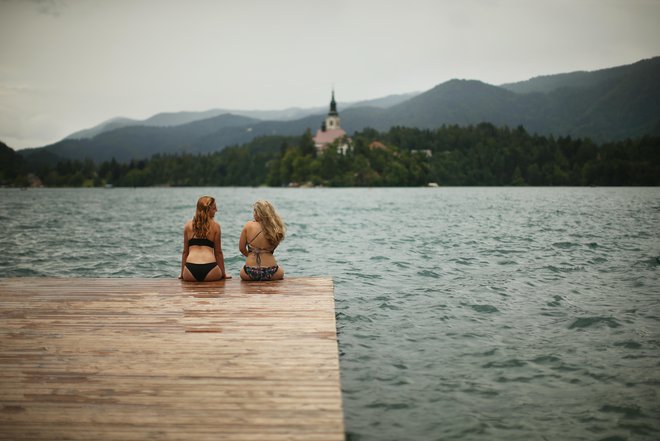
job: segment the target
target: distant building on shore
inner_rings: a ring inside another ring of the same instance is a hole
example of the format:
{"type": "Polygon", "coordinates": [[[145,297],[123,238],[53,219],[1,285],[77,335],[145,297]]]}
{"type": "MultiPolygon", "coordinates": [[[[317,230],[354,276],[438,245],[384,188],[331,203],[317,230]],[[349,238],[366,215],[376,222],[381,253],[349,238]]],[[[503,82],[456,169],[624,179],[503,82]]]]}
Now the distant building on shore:
{"type": "Polygon", "coordinates": [[[346,154],[350,146],[350,138],[346,137],[346,132],[341,128],[339,115],[333,89],[330,105],[330,110],[328,114],[314,138],[314,141],[317,151],[323,151],[332,143],[339,138],[337,149],[337,153],[346,154]]]}

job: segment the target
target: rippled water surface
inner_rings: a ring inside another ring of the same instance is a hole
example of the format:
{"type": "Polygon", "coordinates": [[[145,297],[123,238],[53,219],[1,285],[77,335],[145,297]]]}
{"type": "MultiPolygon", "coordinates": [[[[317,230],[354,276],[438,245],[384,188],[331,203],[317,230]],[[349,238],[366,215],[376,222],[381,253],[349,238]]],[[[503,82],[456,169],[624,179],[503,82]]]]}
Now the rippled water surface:
{"type": "Polygon", "coordinates": [[[273,201],[287,222],[290,232],[277,253],[289,276],[330,276],[334,277],[346,426],[350,440],[660,440],[660,188],[517,188],[319,189],[200,188],[196,189],[0,189],[0,276],[117,277],[176,277],[179,270],[183,223],[192,216],[196,199],[204,193],[217,197],[227,268],[236,276],[243,262],[236,246],[241,227],[251,214],[251,203],[260,197],[273,201]]]}

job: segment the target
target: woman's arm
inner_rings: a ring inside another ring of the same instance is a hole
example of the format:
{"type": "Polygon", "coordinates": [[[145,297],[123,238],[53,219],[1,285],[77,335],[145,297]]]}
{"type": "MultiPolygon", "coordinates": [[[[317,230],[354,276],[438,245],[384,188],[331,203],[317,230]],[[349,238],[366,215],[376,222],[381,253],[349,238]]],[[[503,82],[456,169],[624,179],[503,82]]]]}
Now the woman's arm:
{"type": "Polygon", "coordinates": [[[185,265],[189,252],[187,236],[187,230],[185,225],[184,227],[184,232],[183,234],[184,244],[183,248],[181,266],[181,270],[179,278],[182,279],[183,277],[183,273],[185,265]]]}
{"type": "Polygon", "coordinates": [[[229,278],[232,276],[228,276],[225,270],[224,255],[221,246],[221,228],[219,223],[216,223],[218,229],[217,231],[217,235],[215,235],[215,243],[214,250],[217,264],[223,274],[223,278],[229,278]]]}
{"type": "Polygon", "coordinates": [[[240,236],[239,243],[239,251],[246,257],[248,256],[247,243],[247,225],[249,224],[246,224],[243,229],[240,236]]]}

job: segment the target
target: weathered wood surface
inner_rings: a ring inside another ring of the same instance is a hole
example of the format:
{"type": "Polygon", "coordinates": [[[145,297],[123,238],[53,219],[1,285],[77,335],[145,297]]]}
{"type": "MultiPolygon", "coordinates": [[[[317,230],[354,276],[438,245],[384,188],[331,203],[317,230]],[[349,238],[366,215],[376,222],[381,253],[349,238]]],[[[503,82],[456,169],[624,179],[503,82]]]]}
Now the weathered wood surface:
{"type": "Polygon", "coordinates": [[[276,282],[246,283],[235,280],[198,284],[165,279],[92,279],[0,278],[0,438],[15,440],[33,439],[38,440],[343,440],[344,434],[332,280],[323,278],[291,278],[276,282]]]}

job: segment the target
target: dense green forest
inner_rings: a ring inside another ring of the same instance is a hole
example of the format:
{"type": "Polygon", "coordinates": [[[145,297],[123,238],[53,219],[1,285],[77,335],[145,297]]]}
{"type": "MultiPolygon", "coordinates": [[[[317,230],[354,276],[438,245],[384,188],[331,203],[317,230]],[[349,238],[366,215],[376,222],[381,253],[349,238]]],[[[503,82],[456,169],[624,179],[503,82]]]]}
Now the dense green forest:
{"type": "Polygon", "coordinates": [[[431,130],[395,127],[383,133],[369,128],[353,134],[349,151],[344,155],[337,153],[336,144],[317,154],[309,131],[299,137],[270,136],[258,138],[245,145],[227,147],[221,151],[208,154],[156,154],[149,159],[122,163],[113,160],[97,164],[92,161],[61,161],[54,166],[30,164],[26,161],[13,162],[13,171],[3,170],[0,176],[4,185],[26,185],[39,179],[44,186],[258,186],[316,185],[331,186],[421,186],[433,182],[441,186],[494,186],[527,185],[539,186],[632,185],[660,185],[660,137],[647,137],[598,145],[587,139],[532,135],[520,127],[514,129],[484,123],[468,127],[446,126],[431,130]]]}

